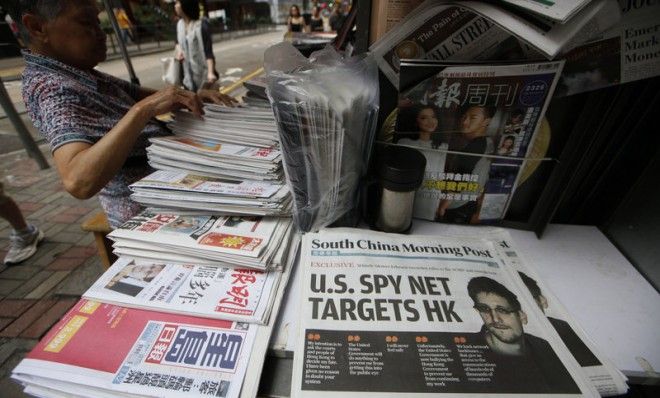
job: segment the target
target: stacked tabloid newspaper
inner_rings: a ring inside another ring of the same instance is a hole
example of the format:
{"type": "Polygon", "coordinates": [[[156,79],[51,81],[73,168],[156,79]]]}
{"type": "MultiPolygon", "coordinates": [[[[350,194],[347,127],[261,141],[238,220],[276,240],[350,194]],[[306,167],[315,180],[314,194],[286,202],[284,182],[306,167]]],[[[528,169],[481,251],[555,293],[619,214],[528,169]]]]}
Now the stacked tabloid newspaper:
{"type": "Polygon", "coordinates": [[[393,84],[397,88],[400,59],[420,59],[450,61],[479,61],[537,59],[545,57],[551,60],[562,51],[590,40],[617,23],[620,17],[619,6],[615,0],[533,2],[529,1],[510,1],[517,6],[507,6],[492,2],[427,0],[401,20],[398,25],[371,46],[380,68],[393,84]],[[544,16],[521,11],[518,6],[522,6],[544,16]],[[544,3],[546,7],[533,6],[529,3],[544,3]],[[563,23],[555,22],[560,19],[563,23]]]}
{"type": "Polygon", "coordinates": [[[134,193],[130,196],[133,200],[146,206],[161,208],[183,209],[207,211],[216,214],[239,215],[271,215],[275,216],[291,214],[291,196],[287,187],[283,183],[249,180],[228,180],[191,174],[185,171],[175,171],[159,170],[129,186],[134,193]]]}
{"type": "Polygon", "coordinates": [[[290,274],[290,267],[284,267],[283,272],[267,272],[244,268],[230,268],[207,265],[160,263],[137,261],[122,257],[96,281],[84,295],[85,298],[129,307],[147,309],[158,311],[261,324],[267,324],[271,314],[275,294],[281,283],[285,286],[290,274]]]}
{"type": "Polygon", "coordinates": [[[199,139],[221,143],[267,148],[276,147],[278,143],[276,125],[272,110],[268,108],[242,107],[229,107],[208,104],[203,107],[205,112],[203,120],[186,111],[179,111],[175,113],[175,121],[169,124],[170,129],[178,136],[199,139]]]}
{"type": "Polygon", "coordinates": [[[204,118],[200,119],[188,112],[178,111],[170,127],[176,136],[152,138],[147,149],[150,165],[158,171],[131,185],[133,200],[144,205],[161,209],[196,210],[228,215],[263,215],[280,216],[291,214],[291,196],[285,184],[280,151],[277,144],[274,118],[271,110],[262,108],[230,108],[206,104],[204,118]]]}
{"type": "Polygon", "coordinates": [[[256,396],[268,345],[290,275],[297,258],[299,239],[296,235],[287,253],[282,272],[264,272],[240,268],[139,262],[121,258],[85,293],[85,297],[68,312],[13,371],[12,377],[24,385],[26,393],[41,397],[81,397],[85,398],[112,397],[232,397],[251,398],[256,396]]]}
{"type": "Polygon", "coordinates": [[[303,272],[299,332],[294,359],[292,397],[368,396],[484,396],[488,395],[507,396],[514,394],[528,397],[567,396],[598,396],[624,393],[627,388],[623,377],[595,348],[542,284],[537,285],[547,296],[541,299],[532,284],[523,282],[520,272],[538,281],[538,276],[522,264],[508,235],[491,235],[489,239],[428,236],[406,236],[347,229],[321,231],[304,235],[301,258],[303,272]],[[542,312],[550,301],[555,315],[564,322],[554,321],[542,312]]]}
{"type": "Polygon", "coordinates": [[[146,210],[111,232],[108,237],[114,241],[114,254],[140,260],[151,260],[181,263],[191,263],[231,267],[245,267],[260,270],[282,269],[294,235],[291,218],[284,218],[252,216],[220,216],[204,214],[171,213],[156,213],[146,210]]]}
{"type": "Polygon", "coordinates": [[[280,180],[282,175],[280,151],[275,147],[259,147],[230,144],[224,144],[209,140],[178,136],[172,137],[161,137],[149,139],[151,144],[147,149],[152,167],[160,169],[174,169],[183,170],[212,177],[235,180],[249,179],[254,180],[275,181],[280,180]]]}

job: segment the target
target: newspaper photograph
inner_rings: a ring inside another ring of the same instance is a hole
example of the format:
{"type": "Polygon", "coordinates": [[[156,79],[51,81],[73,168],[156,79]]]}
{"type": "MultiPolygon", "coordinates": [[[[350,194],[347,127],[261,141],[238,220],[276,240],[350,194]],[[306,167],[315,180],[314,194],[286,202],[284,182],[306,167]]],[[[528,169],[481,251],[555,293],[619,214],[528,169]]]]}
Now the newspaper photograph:
{"type": "Polygon", "coordinates": [[[598,391],[602,397],[626,394],[628,390],[625,377],[608,358],[603,355],[591,341],[584,331],[570,315],[566,308],[545,284],[533,267],[525,264],[509,234],[502,229],[489,234],[489,238],[498,246],[507,264],[515,270],[535,302],[544,314],[572,355],[581,367],[584,373],[598,391]]]}
{"type": "Polygon", "coordinates": [[[653,77],[660,75],[660,3],[625,0],[619,0],[619,5],[622,16],[620,22],[596,39],[572,49],[563,55],[566,60],[566,64],[557,88],[556,96],[560,97],[577,94],[611,86],[653,77]]]}
{"type": "Polygon", "coordinates": [[[455,66],[440,62],[422,61],[404,61],[401,65],[401,81],[397,119],[393,137],[381,137],[382,141],[413,147],[420,150],[426,158],[426,168],[423,182],[415,197],[413,217],[434,221],[453,223],[494,223],[504,218],[540,125],[562,69],[563,61],[517,64],[455,66]]]}
{"type": "Polygon", "coordinates": [[[294,361],[292,397],[374,396],[470,396],[492,394],[515,394],[522,397],[573,396],[600,396],[586,380],[577,363],[556,335],[548,332],[548,325],[537,305],[520,293],[520,286],[498,256],[496,246],[485,240],[387,234],[362,230],[340,229],[306,234],[303,238],[301,265],[303,271],[299,329],[294,361]]]}
{"type": "Polygon", "coordinates": [[[227,320],[261,324],[265,324],[274,292],[278,285],[281,273],[238,268],[229,268],[205,265],[152,263],[138,262],[121,257],[83,294],[84,298],[123,306],[227,320]]]}
{"type": "Polygon", "coordinates": [[[89,390],[97,390],[109,396],[125,393],[167,397],[200,396],[211,396],[238,397],[240,392],[257,329],[255,325],[127,308],[82,299],[58,322],[13,371],[16,377],[50,379],[55,387],[60,381],[89,390]],[[103,355],[98,355],[101,344],[104,348],[103,355]]]}

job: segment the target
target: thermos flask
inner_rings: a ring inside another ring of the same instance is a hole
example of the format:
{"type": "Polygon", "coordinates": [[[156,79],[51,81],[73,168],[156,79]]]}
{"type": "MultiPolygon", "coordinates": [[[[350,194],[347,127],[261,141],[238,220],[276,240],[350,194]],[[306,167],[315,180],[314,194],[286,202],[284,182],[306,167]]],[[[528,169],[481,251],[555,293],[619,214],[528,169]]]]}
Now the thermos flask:
{"type": "Polygon", "coordinates": [[[420,186],[423,180],[426,163],[424,155],[416,149],[402,146],[389,146],[385,151],[382,163],[379,172],[381,190],[380,201],[376,225],[377,229],[387,232],[406,233],[412,225],[412,215],[416,189],[420,186]]]}

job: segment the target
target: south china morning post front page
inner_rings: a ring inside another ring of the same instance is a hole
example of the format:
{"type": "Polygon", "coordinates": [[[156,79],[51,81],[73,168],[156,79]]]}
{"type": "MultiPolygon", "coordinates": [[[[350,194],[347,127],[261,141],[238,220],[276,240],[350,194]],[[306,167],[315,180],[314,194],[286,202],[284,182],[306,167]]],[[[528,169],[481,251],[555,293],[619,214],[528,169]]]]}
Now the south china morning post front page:
{"type": "Polygon", "coordinates": [[[545,331],[534,306],[518,294],[519,287],[502,263],[492,243],[480,240],[395,235],[346,229],[305,235],[302,252],[303,281],[299,336],[294,357],[292,396],[339,396],[347,393],[383,396],[501,394],[520,394],[524,396],[577,396],[598,394],[585,381],[577,366],[545,331]]]}

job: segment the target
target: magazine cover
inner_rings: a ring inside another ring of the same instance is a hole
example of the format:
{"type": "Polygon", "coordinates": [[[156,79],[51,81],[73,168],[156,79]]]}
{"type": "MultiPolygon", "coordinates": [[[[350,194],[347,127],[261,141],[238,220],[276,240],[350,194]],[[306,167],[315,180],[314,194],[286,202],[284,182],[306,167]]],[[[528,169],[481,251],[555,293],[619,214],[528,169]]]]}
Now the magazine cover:
{"type": "Polygon", "coordinates": [[[48,333],[16,368],[14,374],[25,377],[33,376],[50,379],[56,384],[60,381],[118,393],[127,393],[166,397],[197,396],[212,396],[235,397],[239,395],[254,339],[256,327],[245,323],[239,323],[126,308],[82,299],[48,333]]]}
{"type": "Polygon", "coordinates": [[[266,320],[274,292],[278,285],[281,273],[238,268],[228,268],[206,265],[153,263],[132,261],[121,257],[83,294],[85,298],[132,307],[212,318],[264,324],[266,320]]]}
{"type": "Polygon", "coordinates": [[[539,161],[528,157],[536,134],[555,87],[563,62],[493,65],[450,65],[438,62],[409,60],[401,63],[401,82],[397,120],[393,136],[380,138],[397,144],[415,147],[425,155],[427,162],[424,180],[415,197],[413,217],[451,223],[492,223],[504,218],[511,198],[527,160],[539,161]]]}
{"type": "Polygon", "coordinates": [[[520,286],[498,256],[496,247],[486,240],[442,238],[435,236],[409,236],[342,229],[306,234],[303,238],[301,264],[303,272],[299,329],[294,361],[292,395],[298,397],[381,396],[469,396],[495,394],[499,396],[540,397],[600,396],[586,380],[577,363],[550,328],[536,304],[520,293],[520,286]]]}

